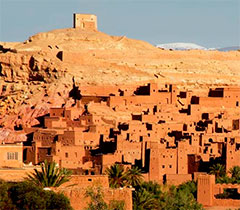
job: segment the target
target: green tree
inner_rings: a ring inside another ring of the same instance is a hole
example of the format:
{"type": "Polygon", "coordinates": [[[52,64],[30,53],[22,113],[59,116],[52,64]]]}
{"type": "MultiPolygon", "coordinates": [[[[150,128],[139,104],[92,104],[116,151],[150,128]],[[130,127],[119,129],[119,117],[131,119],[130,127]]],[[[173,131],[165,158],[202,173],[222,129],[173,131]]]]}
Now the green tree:
{"type": "Polygon", "coordinates": [[[133,209],[136,210],[146,209],[167,210],[202,210],[202,206],[195,201],[194,195],[196,192],[196,182],[188,182],[183,184],[178,187],[172,186],[170,187],[166,185],[163,187],[156,183],[152,182],[143,182],[140,186],[139,185],[133,193],[133,209]]]}
{"type": "Polygon", "coordinates": [[[109,184],[111,188],[116,188],[123,187],[126,183],[126,174],[124,173],[124,169],[122,165],[116,164],[113,165],[109,168],[106,169],[106,172],[108,176],[109,180],[109,184]]]}
{"type": "Polygon", "coordinates": [[[196,200],[197,196],[197,182],[193,181],[190,181],[186,182],[178,186],[178,190],[186,191],[193,195],[196,200]]]}
{"type": "Polygon", "coordinates": [[[134,167],[130,169],[128,169],[125,173],[126,181],[128,185],[135,187],[139,185],[140,185],[143,180],[143,176],[140,169],[137,168],[139,167],[134,167]]]}
{"type": "Polygon", "coordinates": [[[64,183],[68,182],[72,173],[72,172],[64,168],[62,169],[58,168],[55,162],[48,163],[45,159],[44,163],[41,163],[41,171],[39,171],[36,169],[34,169],[34,173],[28,175],[28,176],[27,180],[33,183],[38,186],[45,187],[58,187],[64,183]]]}
{"type": "Polygon", "coordinates": [[[149,192],[145,189],[143,188],[139,188],[139,189],[134,191],[133,194],[133,210],[148,210],[157,209],[158,207],[158,202],[156,198],[153,194],[149,192]]]}
{"type": "Polygon", "coordinates": [[[166,199],[161,208],[160,206],[160,209],[165,210],[202,210],[202,205],[198,204],[196,200],[195,200],[193,195],[190,191],[188,187],[175,188],[177,187],[173,186],[171,187],[170,188],[168,194],[169,195],[164,198],[166,199]]]}
{"type": "Polygon", "coordinates": [[[150,181],[148,182],[144,182],[139,186],[142,188],[143,188],[149,192],[157,196],[161,196],[160,195],[162,192],[161,188],[159,184],[155,182],[150,181]]]}
{"type": "Polygon", "coordinates": [[[223,177],[226,175],[226,171],[225,166],[219,163],[217,163],[210,167],[210,174],[214,174],[216,177],[216,179],[220,179],[218,178],[223,177]]]}
{"type": "Polygon", "coordinates": [[[229,168],[229,172],[231,175],[231,182],[234,183],[240,183],[240,166],[236,166],[232,167],[230,170],[229,168]]]}
{"type": "Polygon", "coordinates": [[[8,194],[9,184],[2,180],[0,180],[0,210],[10,209],[14,209],[14,206],[8,194]]]}
{"type": "Polygon", "coordinates": [[[166,191],[165,193],[162,189],[162,185],[161,187],[158,183],[150,181],[148,182],[144,182],[139,186],[144,189],[148,192],[152,194],[155,198],[156,199],[158,200],[159,204],[160,205],[161,205],[160,203],[165,200],[165,196],[167,196],[166,191]]]}
{"type": "Polygon", "coordinates": [[[164,209],[165,210],[201,210],[202,208],[202,206],[196,202],[193,195],[187,191],[181,190],[173,190],[175,191],[171,192],[172,196],[169,196],[167,200],[167,204],[164,209]]]}
{"type": "Polygon", "coordinates": [[[60,193],[56,193],[52,191],[46,191],[45,195],[46,205],[46,209],[50,209],[67,210],[73,210],[71,206],[70,205],[70,201],[64,194],[60,193]]]}
{"type": "Polygon", "coordinates": [[[42,210],[50,209],[71,210],[72,210],[69,199],[62,194],[60,193],[56,193],[52,191],[46,191],[41,188],[41,187],[31,184],[33,183],[27,182],[22,182],[18,183],[15,183],[10,185],[8,191],[9,197],[11,200],[13,204],[14,208],[10,208],[20,210],[25,209],[44,209],[42,210]]]}
{"type": "Polygon", "coordinates": [[[232,178],[228,177],[225,173],[225,175],[217,179],[216,178],[216,183],[232,183],[232,178]]]}
{"type": "Polygon", "coordinates": [[[166,194],[162,190],[160,185],[154,182],[150,181],[151,182],[142,182],[141,185],[135,187],[135,191],[133,193],[133,209],[138,209],[138,205],[140,209],[145,209],[143,208],[150,209],[158,209],[163,206],[165,199],[166,194]]]}

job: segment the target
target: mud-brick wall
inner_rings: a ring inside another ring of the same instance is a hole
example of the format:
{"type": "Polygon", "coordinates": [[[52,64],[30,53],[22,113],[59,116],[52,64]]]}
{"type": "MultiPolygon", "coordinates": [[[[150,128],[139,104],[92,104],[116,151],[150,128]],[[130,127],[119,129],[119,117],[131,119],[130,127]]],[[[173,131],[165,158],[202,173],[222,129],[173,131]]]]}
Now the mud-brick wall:
{"type": "MultiPolygon", "coordinates": [[[[55,191],[60,192],[61,192],[70,199],[71,204],[74,210],[82,210],[86,208],[87,207],[90,200],[90,199],[85,197],[85,193],[87,188],[75,187],[68,187],[66,188],[60,188],[55,191]]],[[[113,200],[122,201],[124,201],[125,205],[125,210],[132,210],[132,190],[128,188],[120,189],[114,189],[106,188],[102,188],[102,190],[104,194],[104,199],[106,203],[108,203],[113,200]]]]}

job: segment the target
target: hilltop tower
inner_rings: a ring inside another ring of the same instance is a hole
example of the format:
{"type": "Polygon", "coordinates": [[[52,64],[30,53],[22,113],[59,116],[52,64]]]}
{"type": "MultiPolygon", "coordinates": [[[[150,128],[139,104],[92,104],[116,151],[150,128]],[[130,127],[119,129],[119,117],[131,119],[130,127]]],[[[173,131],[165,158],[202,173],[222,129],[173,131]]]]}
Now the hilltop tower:
{"type": "Polygon", "coordinates": [[[88,30],[97,30],[97,16],[92,14],[80,14],[74,13],[73,16],[73,28],[78,28],[88,30]]]}

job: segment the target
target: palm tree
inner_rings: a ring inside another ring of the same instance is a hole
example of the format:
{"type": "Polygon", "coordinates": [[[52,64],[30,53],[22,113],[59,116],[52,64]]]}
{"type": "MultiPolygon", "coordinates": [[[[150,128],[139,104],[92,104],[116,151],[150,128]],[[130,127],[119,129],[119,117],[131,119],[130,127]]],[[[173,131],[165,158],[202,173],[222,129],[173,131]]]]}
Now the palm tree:
{"type": "Polygon", "coordinates": [[[217,179],[216,178],[216,183],[222,183],[220,184],[224,183],[229,184],[227,183],[232,183],[232,178],[228,177],[225,173],[225,175],[217,179]]]}
{"type": "Polygon", "coordinates": [[[58,168],[56,163],[54,162],[49,163],[46,159],[43,164],[42,162],[41,164],[41,171],[39,171],[36,169],[34,169],[34,173],[30,174],[28,174],[27,180],[35,184],[36,185],[43,187],[58,187],[69,180],[72,173],[72,172],[64,168],[62,169],[58,168]]]}
{"type": "Polygon", "coordinates": [[[236,166],[232,167],[229,171],[230,175],[231,174],[233,184],[234,183],[240,183],[240,166],[236,166]]]}
{"type": "Polygon", "coordinates": [[[139,167],[134,167],[132,168],[127,170],[125,174],[127,180],[127,184],[131,186],[135,187],[139,185],[140,185],[143,180],[143,176],[140,169],[137,168],[139,167]]]}
{"type": "Polygon", "coordinates": [[[110,187],[115,188],[123,187],[125,185],[126,181],[126,174],[124,173],[124,169],[122,165],[116,164],[113,165],[109,168],[106,169],[106,172],[108,176],[109,180],[110,187]]]}
{"type": "MultiPolygon", "coordinates": [[[[156,182],[148,181],[149,182],[144,182],[140,185],[140,189],[141,188],[145,190],[146,190],[149,194],[150,192],[155,199],[154,203],[155,202],[157,203],[158,207],[157,209],[163,209],[163,208],[165,205],[168,195],[168,189],[162,189],[168,187],[166,186],[161,185],[161,186],[157,183],[156,182]]],[[[137,189],[138,191],[138,188],[137,189]]]]}
{"type": "Polygon", "coordinates": [[[153,194],[142,188],[142,189],[140,188],[139,190],[135,190],[133,193],[133,210],[148,210],[157,209],[158,207],[158,202],[154,195],[155,194],[153,194]]]}
{"type": "Polygon", "coordinates": [[[150,182],[143,182],[140,187],[157,196],[161,196],[160,195],[162,192],[161,186],[157,183],[152,181],[148,181],[150,182]]]}
{"type": "Polygon", "coordinates": [[[219,178],[225,176],[226,173],[225,166],[219,163],[216,164],[210,167],[210,174],[214,174],[216,177],[217,180],[219,178]]]}
{"type": "Polygon", "coordinates": [[[192,194],[193,194],[196,199],[197,197],[197,182],[193,181],[189,181],[184,183],[183,183],[178,186],[178,190],[187,191],[192,194]]]}

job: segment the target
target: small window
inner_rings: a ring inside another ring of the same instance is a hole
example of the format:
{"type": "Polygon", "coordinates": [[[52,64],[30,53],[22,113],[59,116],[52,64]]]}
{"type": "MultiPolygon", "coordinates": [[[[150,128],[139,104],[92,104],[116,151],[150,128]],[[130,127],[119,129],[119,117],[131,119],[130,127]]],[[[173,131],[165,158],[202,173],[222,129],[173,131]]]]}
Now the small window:
{"type": "Polygon", "coordinates": [[[18,160],[18,152],[7,152],[7,160],[18,160]]]}
{"type": "Polygon", "coordinates": [[[15,152],[15,160],[18,160],[18,152],[15,152]]]}
{"type": "Polygon", "coordinates": [[[65,157],[68,158],[68,153],[65,153],[65,157]]]}
{"type": "Polygon", "coordinates": [[[162,165],[162,168],[165,168],[165,165],[162,165]]]}
{"type": "Polygon", "coordinates": [[[172,168],[172,165],[169,165],[169,168],[172,168]]]}

